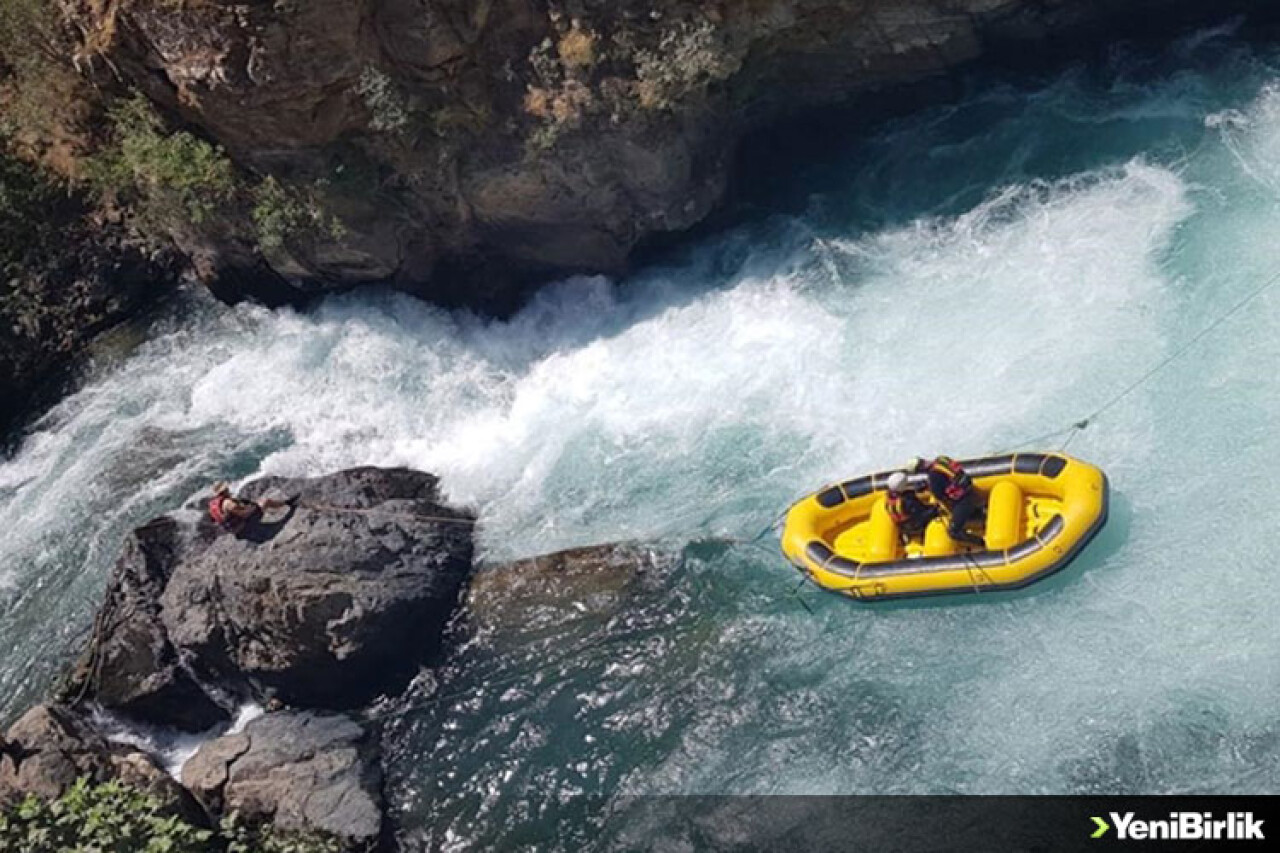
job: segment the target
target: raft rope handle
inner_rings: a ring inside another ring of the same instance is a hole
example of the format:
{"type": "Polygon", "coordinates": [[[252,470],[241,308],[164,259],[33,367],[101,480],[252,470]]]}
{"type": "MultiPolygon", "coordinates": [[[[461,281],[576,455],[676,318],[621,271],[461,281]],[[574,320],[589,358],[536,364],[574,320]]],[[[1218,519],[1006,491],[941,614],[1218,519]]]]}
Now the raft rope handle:
{"type": "Polygon", "coordinates": [[[1085,429],[1106,412],[1119,403],[1169,365],[1184,356],[1198,343],[1246,306],[1280,282],[1280,269],[1273,275],[1171,353],[1084,418],[1074,422],[1069,426],[1020,443],[996,455],[1004,455],[1057,436],[1067,435],[1058,451],[1063,452],[1077,434],[1085,429]]]}

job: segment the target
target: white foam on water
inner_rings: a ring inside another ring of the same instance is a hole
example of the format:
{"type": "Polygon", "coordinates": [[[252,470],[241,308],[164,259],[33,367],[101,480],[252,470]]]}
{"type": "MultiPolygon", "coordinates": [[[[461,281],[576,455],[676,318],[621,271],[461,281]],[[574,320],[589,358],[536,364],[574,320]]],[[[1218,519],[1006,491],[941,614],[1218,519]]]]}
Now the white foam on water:
{"type": "MultiPolygon", "coordinates": [[[[41,671],[54,625],[86,619],[119,541],[130,525],[189,497],[214,478],[274,473],[306,476],[356,464],[407,465],[439,473],[448,497],[479,509],[483,551],[494,559],[628,537],[755,533],[793,498],[827,481],[893,465],[917,453],[991,453],[1067,425],[1109,401],[1278,269],[1280,101],[1266,88],[1254,102],[1213,114],[1203,147],[1175,162],[1132,155],[1055,180],[1003,180],[958,215],[922,216],[873,232],[816,233],[802,222],[776,223],[699,248],[695,259],[620,283],[585,277],[554,285],[509,322],[489,322],[390,295],[335,298],[307,315],[195,303],[118,368],[103,372],[56,408],[0,471],[1,639],[7,651],[0,682],[14,696],[41,671]]],[[[755,654],[741,662],[743,680],[812,671],[795,709],[748,701],[749,686],[704,679],[707,703],[662,742],[663,756],[626,776],[634,791],[1059,791],[1095,784],[1156,791],[1201,780],[1206,788],[1229,789],[1234,771],[1253,774],[1277,695],[1270,615],[1280,604],[1269,577],[1277,549],[1266,499],[1277,444],[1270,424],[1280,408],[1276,299],[1266,295],[1075,438],[1070,449],[1106,468],[1116,493],[1113,521],[1080,570],[1015,598],[869,611],[827,606],[816,616],[773,613],[721,627],[755,654]],[[892,718],[867,720],[835,699],[858,694],[892,718]],[[1140,745],[1142,772],[1113,754],[1126,737],[1140,745]],[[1221,753],[1186,734],[1215,728],[1221,753]]],[[[1138,108],[1070,102],[1113,121],[1161,121],[1181,115],[1177,99],[1138,108]]],[[[782,587],[790,579],[780,561],[733,568],[782,587]]],[[[651,727],[656,711],[640,699],[609,718],[651,727]]]]}
{"type": "Polygon", "coordinates": [[[797,226],[749,255],[727,282],[707,284],[700,266],[659,271],[624,288],[598,278],[556,285],[511,322],[486,322],[425,307],[405,297],[334,300],[310,315],[196,307],[190,320],[147,344],[127,363],[66,400],[0,472],[0,508],[15,522],[1,531],[8,579],[39,584],[57,570],[82,579],[81,565],[102,572],[126,527],[220,476],[260,473],[314,474],[356,464],[407,465],[440,473],[449,496],[480,509],[484,548],[495,556],[527,554],[601,540],[757,528],[791,498],[818,483],[937,449],[974,454],[1059,424],[1078,409],[1077,395],[1107,390],[1161,352],[1159,254],[1190,207],[1182,181],[1167,169],[1137,161],[1063,182],[1005,188],[964,216],[855,239],[820,240],[797,226]]]}
{"type": "Polygon", "coordinates": [[[146,725],[110,714],[99,709],[93,715],[94,723],[111,742],[132,746],[150,755],[169,776],[180,782],[183,768],[203,745],[217,738],[237,734],[243,731],[247,725],[264,714],[265,710],[255,703],[246,703],[240,707],[230,725],[219,726],[200,733],[190,733],[168,728],[146,725]]]}

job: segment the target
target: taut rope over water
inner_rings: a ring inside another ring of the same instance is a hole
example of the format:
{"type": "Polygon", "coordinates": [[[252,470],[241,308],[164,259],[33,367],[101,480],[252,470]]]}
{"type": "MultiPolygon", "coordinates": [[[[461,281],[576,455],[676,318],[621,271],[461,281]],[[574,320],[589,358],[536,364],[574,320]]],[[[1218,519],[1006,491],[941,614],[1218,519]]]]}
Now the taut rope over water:
{"type": "Polygon", "coordinates": [[[1275,286],[1280,283],[1280,269],[1273,275],[1194,335],[1178,348],[1082,419],[1075,421],[1071,425],[1019,443],[997,455],[1003,455],[1062,435],[1066,436],[1058,451],[1063,452],[1076,435],[1159,373],[1165,368],[1185,355],[1199,342],[1212,333],[1246,306],[1275,286]]]}

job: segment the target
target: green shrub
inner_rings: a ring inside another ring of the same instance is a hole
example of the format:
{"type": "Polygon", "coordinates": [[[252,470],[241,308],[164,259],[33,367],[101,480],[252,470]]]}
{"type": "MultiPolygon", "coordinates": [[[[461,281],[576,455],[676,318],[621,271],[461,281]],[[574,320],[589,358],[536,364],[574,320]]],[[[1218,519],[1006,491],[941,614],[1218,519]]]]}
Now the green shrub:
{"type": "Polygon", "coordinates": [[[58,11],[54,5],[54,0],[4,0],[0,5],[0,58],[9,69],[18,73],[36,70],[42,67],[45,61],[59,61],[63,52],[62,30],[58,11]]]}
{"type": "Polygon", "coordinates": [[[367,66],[362,72],[356,87],[370,114],[370,128],[378,132],[399,133],[405,128],[409,120],[409,109],[402,95],[388,75],[373,66],[367,66]]]}
{"type": "Polygon", "coordinates": [[[0,849],[17,853],[48,853],[54,851],[93,853],[201,853],[213,850],[211,832],[194,827],[175,816],[166,814],[161,800],[115,781],[95,786],[80,778],[61,798],[46,803],[30,796],[9,812],[0,812],[0,849]]]}
{"type": "Polygon", "coordinates": [[[22,134],[30,140],[42,142],[66,136],[67,128],[76,121],[79,108],[77,90],[83,84],[76,76],[69,60],[72,53],[64,22],[54,0],[0,0],[0,100],[4,101],[0,114],[0,132],[12,135],[22,134]]]}
{"type": "Polygon", "coordinates": [[[136,95],[113,106],[109,113],[112,130],[112,143],[95,159],[90,170],[90,179],[100,192],[129,203],[147,224],[164,227],[176,221],[199,225],[211,217],[236,195],[238,184],[233,165],[223,150],[185,131],[169,132],[145,96],[136,95]]]}
{"type": "Polygon", "coordinates": [[[303,235],[322,236],[338,239],[345,235],[345,229],[337,218],[327,214],[318,196],[322,186],[316,185],[306,192],[286,187],[273,176],[267,176],[255,189],[252,216],[256,227],[259,245],[265,250],[279,249],[288,239],[303,235]]]}
{"type": "Polygon", "coordinates": [[[233,815],[223,821],[217,833],[197,827],[168,812],[159,798],[115,781],[95,785],[81,777],[61,798],[46,802],[31,796],[7,811],[0,810],[0,850],[10,853],[199,853],[341,853],[343,846],[337,839],[313,833],[282,832],[271,827],[252,827],[233,815]]]}
{"type": "Polygon", "coordinates": [[[343,846],[335,839],[311,833],[286,833],[267,827],[253,828],[245,824],[234,814],[221,822],[220,833],[226,844],[226,853],[342,853],[343,846]]]}
{"type": "Polygon", "coordinates": [[[686,23],[664,32],[655,50],[637,50],[634,55],[637,81],[637,93],[642,107],[650,109],[666,110],[696,88],[726,79],[738,70],[739,60],[728,51],[714,25],[707,20],[696,24],[686,23]]]}
{"type": "Polygon", "coordinates": [[[39,170],[5,153],[0,138],[0,286],[16,275],[26,266],[35,262],[57,243],[54,210],[70,201],[65,186],[39,170]]]}

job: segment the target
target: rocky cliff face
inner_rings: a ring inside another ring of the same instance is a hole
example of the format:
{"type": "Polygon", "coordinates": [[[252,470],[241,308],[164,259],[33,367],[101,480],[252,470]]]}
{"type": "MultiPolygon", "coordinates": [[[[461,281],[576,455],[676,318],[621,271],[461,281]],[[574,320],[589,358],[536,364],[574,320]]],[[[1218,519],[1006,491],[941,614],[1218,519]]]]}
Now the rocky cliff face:
{"type": "Polygon", "coordinates": [[[32,409],[33,397],[55,390],[55,379],[87,339],[177,283],[182,264],[173,252],[149,249],[132,240],[120,224],[102,220],[77,196],[68,194],[64,186],[0,151],[0,436],[32,409]]]}
{"type": "Polygon", "coordinates": [[[296,201],[280,216],[246,205],[178,235],[206,278],[222,296],[259,295],[270,299],[382,281],[440,302],[509,309],[531,279],[581,270],[617,271],[645,236],[687,228],[707,215],[724,194],[734,145],[748,129],[801,109],[932,74],[1009,45],[1031,49],[1124,19],[1166,22],[1175,14],[1222,15],[1231,4],[1161,0],[602,0],[59,0],[78,32],[75,63],[84,75],[140,89],[168,115],[222,146],[245,174],[280,182],[296,201]],[[264,221],[291,226],[259,240],[264,221]]]}
{"type": "Polygon", "coordinates": [[[79,778],[86,777],[96,782],[116,779],[159,796],[178,814],[195,814],[197,810],[189,795],[138,749],[111,743],[74,709],[59,704],[42,704],[31,709],[11,727],[0,742],[8,746],[0,755],[0,805],[8,806],[29,794],[48,799],[59,796],[79,778]]]}

